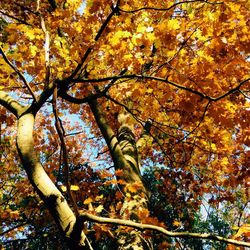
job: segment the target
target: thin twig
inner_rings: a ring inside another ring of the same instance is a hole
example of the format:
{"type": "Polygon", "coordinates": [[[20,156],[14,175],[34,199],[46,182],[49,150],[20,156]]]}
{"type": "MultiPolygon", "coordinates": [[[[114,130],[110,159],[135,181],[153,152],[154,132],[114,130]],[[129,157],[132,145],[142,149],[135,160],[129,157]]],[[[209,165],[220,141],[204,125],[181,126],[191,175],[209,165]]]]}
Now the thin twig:
{"type": "Polygon", "coordinates": [[[53,111],[55,118],[55,126],[59,137],[61,142],[62,163],[64,164],[65,179],[65,183],[67,188],[67,192],[74,209],[76,216],[80,215],[79,214],[76,202],[71,191],[71,186],[69,178],[69,169],[68,156],[68,152],[64,138],[64,135],[63,130],[59,121],[59,119],[57,107],[57,86],[55,86],[53,93],[53,99],[52,101],[53,111]]]}
{"type": "Polygon", "coordinates": [[[240,93],[246,98],[250,100],[250,96],[247,96],[243,91],[239,90],[240,93]]]}
{"type": "Polygon", "coordinates": [[[181,44],[181,45],[173,56],[165,62],[158,66],[150,75],[152,75],[160,70],[163,66],[167,65],[170,66],[170,64],[178,55],[181,51],[187,44],[187,43],[192,36],[196,31],[200,25],[200,23],[190,34],[181,44]]]}

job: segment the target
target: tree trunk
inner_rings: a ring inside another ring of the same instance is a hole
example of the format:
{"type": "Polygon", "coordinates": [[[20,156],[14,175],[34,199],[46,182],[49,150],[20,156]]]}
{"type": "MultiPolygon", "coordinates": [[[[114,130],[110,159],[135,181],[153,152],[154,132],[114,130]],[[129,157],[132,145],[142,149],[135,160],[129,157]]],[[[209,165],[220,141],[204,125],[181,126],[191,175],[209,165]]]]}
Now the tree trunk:
{"type": "MultiPolygon", "coordinates": [[[[120,213],[123,219],[127,219],[140,222],[139,212],[144,209],[147,209],[148,198],[148,194],[142,179],[139,167],[139,160],[133,128],[129,126],[129,115],[124,113],[119,114],[118,120],[121,124],[117,136],[107,122],[104,114],[101,110],[96,99],[90,103],[90,105],[92,112],[108,146],[115,166],[115,170],[122,170],[122,176],[116,177],[123,180],[125,184],[120,186],[125,197],[123,203],[120,213]]],[[[141,232],[134,229],[129,232],[130,233],[121,231],[118,234],[118,249],[123,250],[127,249],[146,250],[153,249],[149,240],[144,238],[141,232]]]]}
{"type": "Polygon", "coordinates": [[[73,212],[69,206],[66,200],[61,193],[54,184],[49,177],[42,166],[36,153],[34,148],[33,133],[33,129],[35,118],[34,114],[30,113],[26,113],[21,116],[18,120],[17,137],[17,148],[24,168],[32,185],[46,205],[52,215],[62,234],[65,238],[67,242],[70,249],[90,249],[86,241],[86,237],[82,231],[82,225],[78,226],[76,222],[76,218],[73,212]]]}

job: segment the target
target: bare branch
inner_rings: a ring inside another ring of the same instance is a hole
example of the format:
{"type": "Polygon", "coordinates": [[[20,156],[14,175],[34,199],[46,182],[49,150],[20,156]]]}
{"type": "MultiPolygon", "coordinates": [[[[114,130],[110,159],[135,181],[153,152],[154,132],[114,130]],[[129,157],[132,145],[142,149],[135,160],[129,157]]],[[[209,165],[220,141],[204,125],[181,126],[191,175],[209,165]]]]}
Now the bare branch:
{"type": "Polygon", "coordinates": [[[250,100],[250,96],[247,96],[243,91],[239,90],[240,93],[246,98],[250,100]]]}
{"type": "Polygon", "coordinates": [[[236,87],[231,89],[231,90],[220,96],[216,98],[212,98],[212,101],[217,101],[224,98],[225,97],[235,92],[236,91],[240,90],[240,87],[247,82],[250,81],[250,77],[240,82],[236,87]]]}
{"type": "Polygon", "coordinates": [[[205,234],[186,232],[175,232],[169,231],[165,229],[162,227],[149,224],[147,224],[137,223],[129,220],[117,219],[96,216],[92,214],[86,213],[81,213],[80,217],[83,221],[88,220],[93,222],[97,222],[102,224],[106,224],[121,225],[135,228],[141,230],[152,230],[163,234],[169,237],[190,238],[194,238],[212,240],[223,242],[239,246],[243,246],[250,247],[250,243],[245,242],[226,238],[219,236],[211,234],[205,234]]]}
{"type": "Polygon", "coordinates": [[[31,6],[24,5],[17,2],[14,3],[14,4],[20,7],[22,11],[26,11],[36,16],[39,16],[39,13],[35,11],[34,11],[29,7],[31,6]]]}
{"type": "Polygon", "coordinates": [[[167,11],[174,8],[179,5],[184,4],[190,3],[201,2],[209,4],[223,4],[223,2],[213,2],[201,0],[191,0],[187,1],[183,1],[174,3],[174,4],[167,8],[148,7],[144,7],[133,10],[128,10],[118,9],[122,12],[129,13],[133,13],[145,10],[162,11],[167,11]]]}
{"type": "Polygon", "coordinates": [[[181,45],[178,49],[174,55],[165,62],[158,66],[150,75],[152,75],[157,72],[163,67],[166,65],[170,66],[170,63],[176,58],[183,48],[185,48],[185,45],[186,47],[189,40],[190,40],[192,36],[197,30],[200,25],[200,23],[189,35],[181,44],[181,45]]]}
{"type": "Polygon", "coordinates": [[[37,101],[36,97],[31,88],[29,84],[26,80],[22,73],[18,70],[18,68],[13,65],[8,59],[1,47],[0,48],[0,52],[2,55],[5,61],[19,76],[25,85],[27,87],[29,92],[33,98],[36,103],[37,101]]]}

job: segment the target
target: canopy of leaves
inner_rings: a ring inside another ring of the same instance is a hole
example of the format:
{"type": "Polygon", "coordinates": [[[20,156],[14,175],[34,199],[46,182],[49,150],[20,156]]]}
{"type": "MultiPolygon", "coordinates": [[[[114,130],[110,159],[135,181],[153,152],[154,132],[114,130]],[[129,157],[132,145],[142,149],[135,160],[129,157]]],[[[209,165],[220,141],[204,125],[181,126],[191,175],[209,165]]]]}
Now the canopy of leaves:
{"type": "MultiPolygon", "coordinates": [[[[90,98],[98,98],[99,106],[103,111],[109,124],[114,131],[118,131],[120,124],[118,114],[124,110],[131,115],[126,123],[133,129],[141,162],[141,170],[149,184],[152,204],[138,215],[143,223],[159,225],[171,230],[195,230],[199,232],[208,228],[221,235],[236,234],[235,239],[246,240],[250,233],[244,230],[238,236],[233,229],[247,223],[247,203],[249,199],[248,183],[250,156],[250,74],[250,33],[250,5],[248,0],[232,1],[204,1],[198,0],[176,1],[158,1],[64,0],[23,0],[19,1],[1,0],[0,7],[0,92],[6,92],[25,107],[42,99],[44,94],[54,83],[58,88],[57,110],[68,152],[69,172],[71,189],[79,209],[113,218],[119,217],[124,194],[118,189],[120,171],[115,172],[109,151],[88,104],[90,98]],[[197,218],[201,207],[214,209],[223,223],[211,216],[209,222],[203,226],[201,217],[197,218]],[[152,171],[147,174],[148,167],[152,171]]],[[[4,242],[24,237],[31,237],[34,232],[46,236],[51,229],[51,218],[31,186],[20,163],[15,145],[16,127],[16,117],[10,114],[3,105],[0,109],[0,220],[2,225],[0,232],[4,242]]],[[[43,166],[51,179],[68,198],[65,189],[66,182],[60,140],[54,125],[54,117],[51,95],[42,104],[37,114],[34,133],[35,145],[43,166]]],[[[113,233],[118,227],[90,223],[86,226],[94,230],[94,236],[97,240],[114,239],[113,233]]],[[[173,247],[181,249],[183,242],[171,241],[164,238],[158,247],[173,247]]],[[[136,184],[129,189],[132,194],[138,188],[136,184]]]]}

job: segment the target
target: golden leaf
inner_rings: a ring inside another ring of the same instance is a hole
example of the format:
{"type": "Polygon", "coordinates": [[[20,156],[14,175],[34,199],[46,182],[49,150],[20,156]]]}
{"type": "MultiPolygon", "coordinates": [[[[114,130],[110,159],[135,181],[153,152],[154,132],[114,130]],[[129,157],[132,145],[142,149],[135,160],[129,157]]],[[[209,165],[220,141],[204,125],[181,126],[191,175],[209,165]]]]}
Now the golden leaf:
{"type": "Polygon", "coordinates": [[[87,197],[86,201],[85,199],[83,203],[85,205],[87,205],[93,202],[93,199],[89,197],[88,199],[87,197]]]}
{"type": "Polygon", "coordinates": [[[71,185],[70,188],[70,190],[74,191],[78,191],[79,190],[79,186],[75,185],[71,185]]]}
{"type": "Polygon", "coordinates": [[[95,207],[95,212],[99,213],[102,212],[103,208],[104,209],[103,205],[99,205],[96,209],[95,207]]]}

